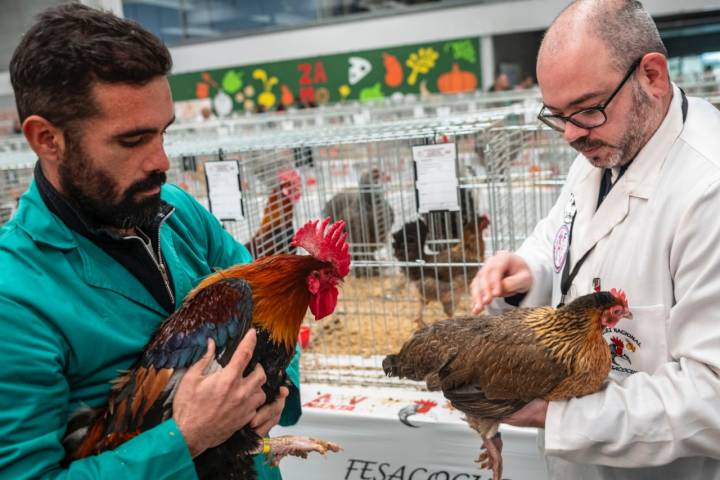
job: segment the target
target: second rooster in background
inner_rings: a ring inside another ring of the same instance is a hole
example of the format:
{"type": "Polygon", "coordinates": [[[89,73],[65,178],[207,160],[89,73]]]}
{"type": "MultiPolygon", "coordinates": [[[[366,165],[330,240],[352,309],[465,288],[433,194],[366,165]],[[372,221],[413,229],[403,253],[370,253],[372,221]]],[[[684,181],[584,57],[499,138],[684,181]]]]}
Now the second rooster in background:
{"type": "Polygon", "coordinates": [[[259,258],[280,253],[294,253],[296,248],[291,245],[294,232],[293,224],[295,204],[299,201],[302,193],[302,181],[300,176],[292,167],[278,171],[277,176],[278,184],[273,187],[268,198],[258,230],[253,237],[245,246],[251,252],[255,258],[259,258]]]}

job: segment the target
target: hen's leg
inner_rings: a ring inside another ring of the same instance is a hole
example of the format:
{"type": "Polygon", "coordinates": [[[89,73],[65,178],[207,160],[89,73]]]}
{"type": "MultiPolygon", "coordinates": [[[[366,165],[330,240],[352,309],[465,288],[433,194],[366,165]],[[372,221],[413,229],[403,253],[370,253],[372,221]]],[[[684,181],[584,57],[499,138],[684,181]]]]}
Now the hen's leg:
{"type": "Polygon", "coordinates": [[[476,462],[483,468],[492,470],[493,474],[492,480],[500,480],[503,468],[501,452],[502,448],[502,440],[497,430],[499,425],[496,421],[488,419],[481,419],[468,416],[466,420],[470,426],[481,434],[483,441],[483,446],[480,454],[476,462]]]}
{"type": "Polygon", "coordinates": [[[269,438],[264,438],[261,444],[254,450],[248,453],[252,454],[265,453],[269,461],[273,465],[277,465],[287,455],[306,458],[310,452],[317,452],[324,455],[328,452],[337,452],[341,450],[341,447],[335,443],[311,437],[287,435],[269,438]]]}
{"type": "Polygon", "coordinates": [[[483,446],[479,457],[477,461],[482,468],[493,470],[493,480],[501,480],[503,465],[501,453],[502,447],[502,440],[498,433],[490,438],[483,438],[483,446]]]}

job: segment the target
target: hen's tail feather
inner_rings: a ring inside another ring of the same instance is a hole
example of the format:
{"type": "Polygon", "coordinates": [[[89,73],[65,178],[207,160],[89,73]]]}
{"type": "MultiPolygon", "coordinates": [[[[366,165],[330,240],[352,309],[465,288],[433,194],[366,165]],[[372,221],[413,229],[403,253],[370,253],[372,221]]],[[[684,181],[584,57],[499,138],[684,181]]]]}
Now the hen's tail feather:
{"type": "Polygon", "coordinates": [[[382,363],[383,369],[386,376],[392,377],[396,377],[400,376],[400,365],[397,363],[400,356],[392,354],[386,356],[382,363]]]}

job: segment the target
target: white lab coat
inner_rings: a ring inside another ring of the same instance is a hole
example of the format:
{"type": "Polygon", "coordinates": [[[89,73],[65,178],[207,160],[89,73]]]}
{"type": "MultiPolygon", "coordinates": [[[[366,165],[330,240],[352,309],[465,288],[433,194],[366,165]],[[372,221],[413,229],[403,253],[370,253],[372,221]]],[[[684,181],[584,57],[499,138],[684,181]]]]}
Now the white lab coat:
{"type": "Polygon", "coordinates": [[[634,319],[621,321],[614,330],[604,332],[607,342],[616,344],[610,381],[604,391],[567,401],[550,402],[544,433],[540,429],[539,440],[552,479],[582,480],[667,479],[720,480],[720,278],[720,112],[704,100],[689,97],[687,119],[683,125],[680,91],[674,86],[674,98],[662,124],[595,212],[602,172],[580,155],[575,161],[556,205],[517,252],[531,267],[535,283],[522,305],[558,304],[562,271],[555,266],[556,235],[564,222],[564,213],[571,191],[575,198],[577,210],[571,246],[570,267],[594,246],[572,284],[567,300],[593,291],[593,279],[599,278],[603,290],[617,288],[625,290],[634,319]]]}

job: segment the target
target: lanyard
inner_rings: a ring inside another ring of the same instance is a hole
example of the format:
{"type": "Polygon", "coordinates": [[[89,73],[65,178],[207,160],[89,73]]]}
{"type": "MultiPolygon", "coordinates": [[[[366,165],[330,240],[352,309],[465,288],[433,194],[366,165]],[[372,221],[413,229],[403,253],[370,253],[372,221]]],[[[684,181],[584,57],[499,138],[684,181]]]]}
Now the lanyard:
{"type": "MultiPolygon", "coordinates": [[[[570,272],[570,247],[572,240],[574,223],[577,214],[577,210],[574,206],[574,198],[571,198],[572,212],[570,220],[569,233],[567,247],[560,285],[561,289],[561,295],[560,302],[557,306],[558,309],[563,306],[567,294],[573,281],[579,272],[579,270],[589,255],[595,249],[595,244],[580,258],[570,272]]],[[[682,100],[682,119],[684,124],[686,120],[688,108],[688,101],[684,91],[680,89],[682,100]]],[[[627,169],[629,164],[622,167],[615,183],[620,179],[627,169]]],[[[600,202],[603,200],[599,198],[598,207],[600,202]]]]}

